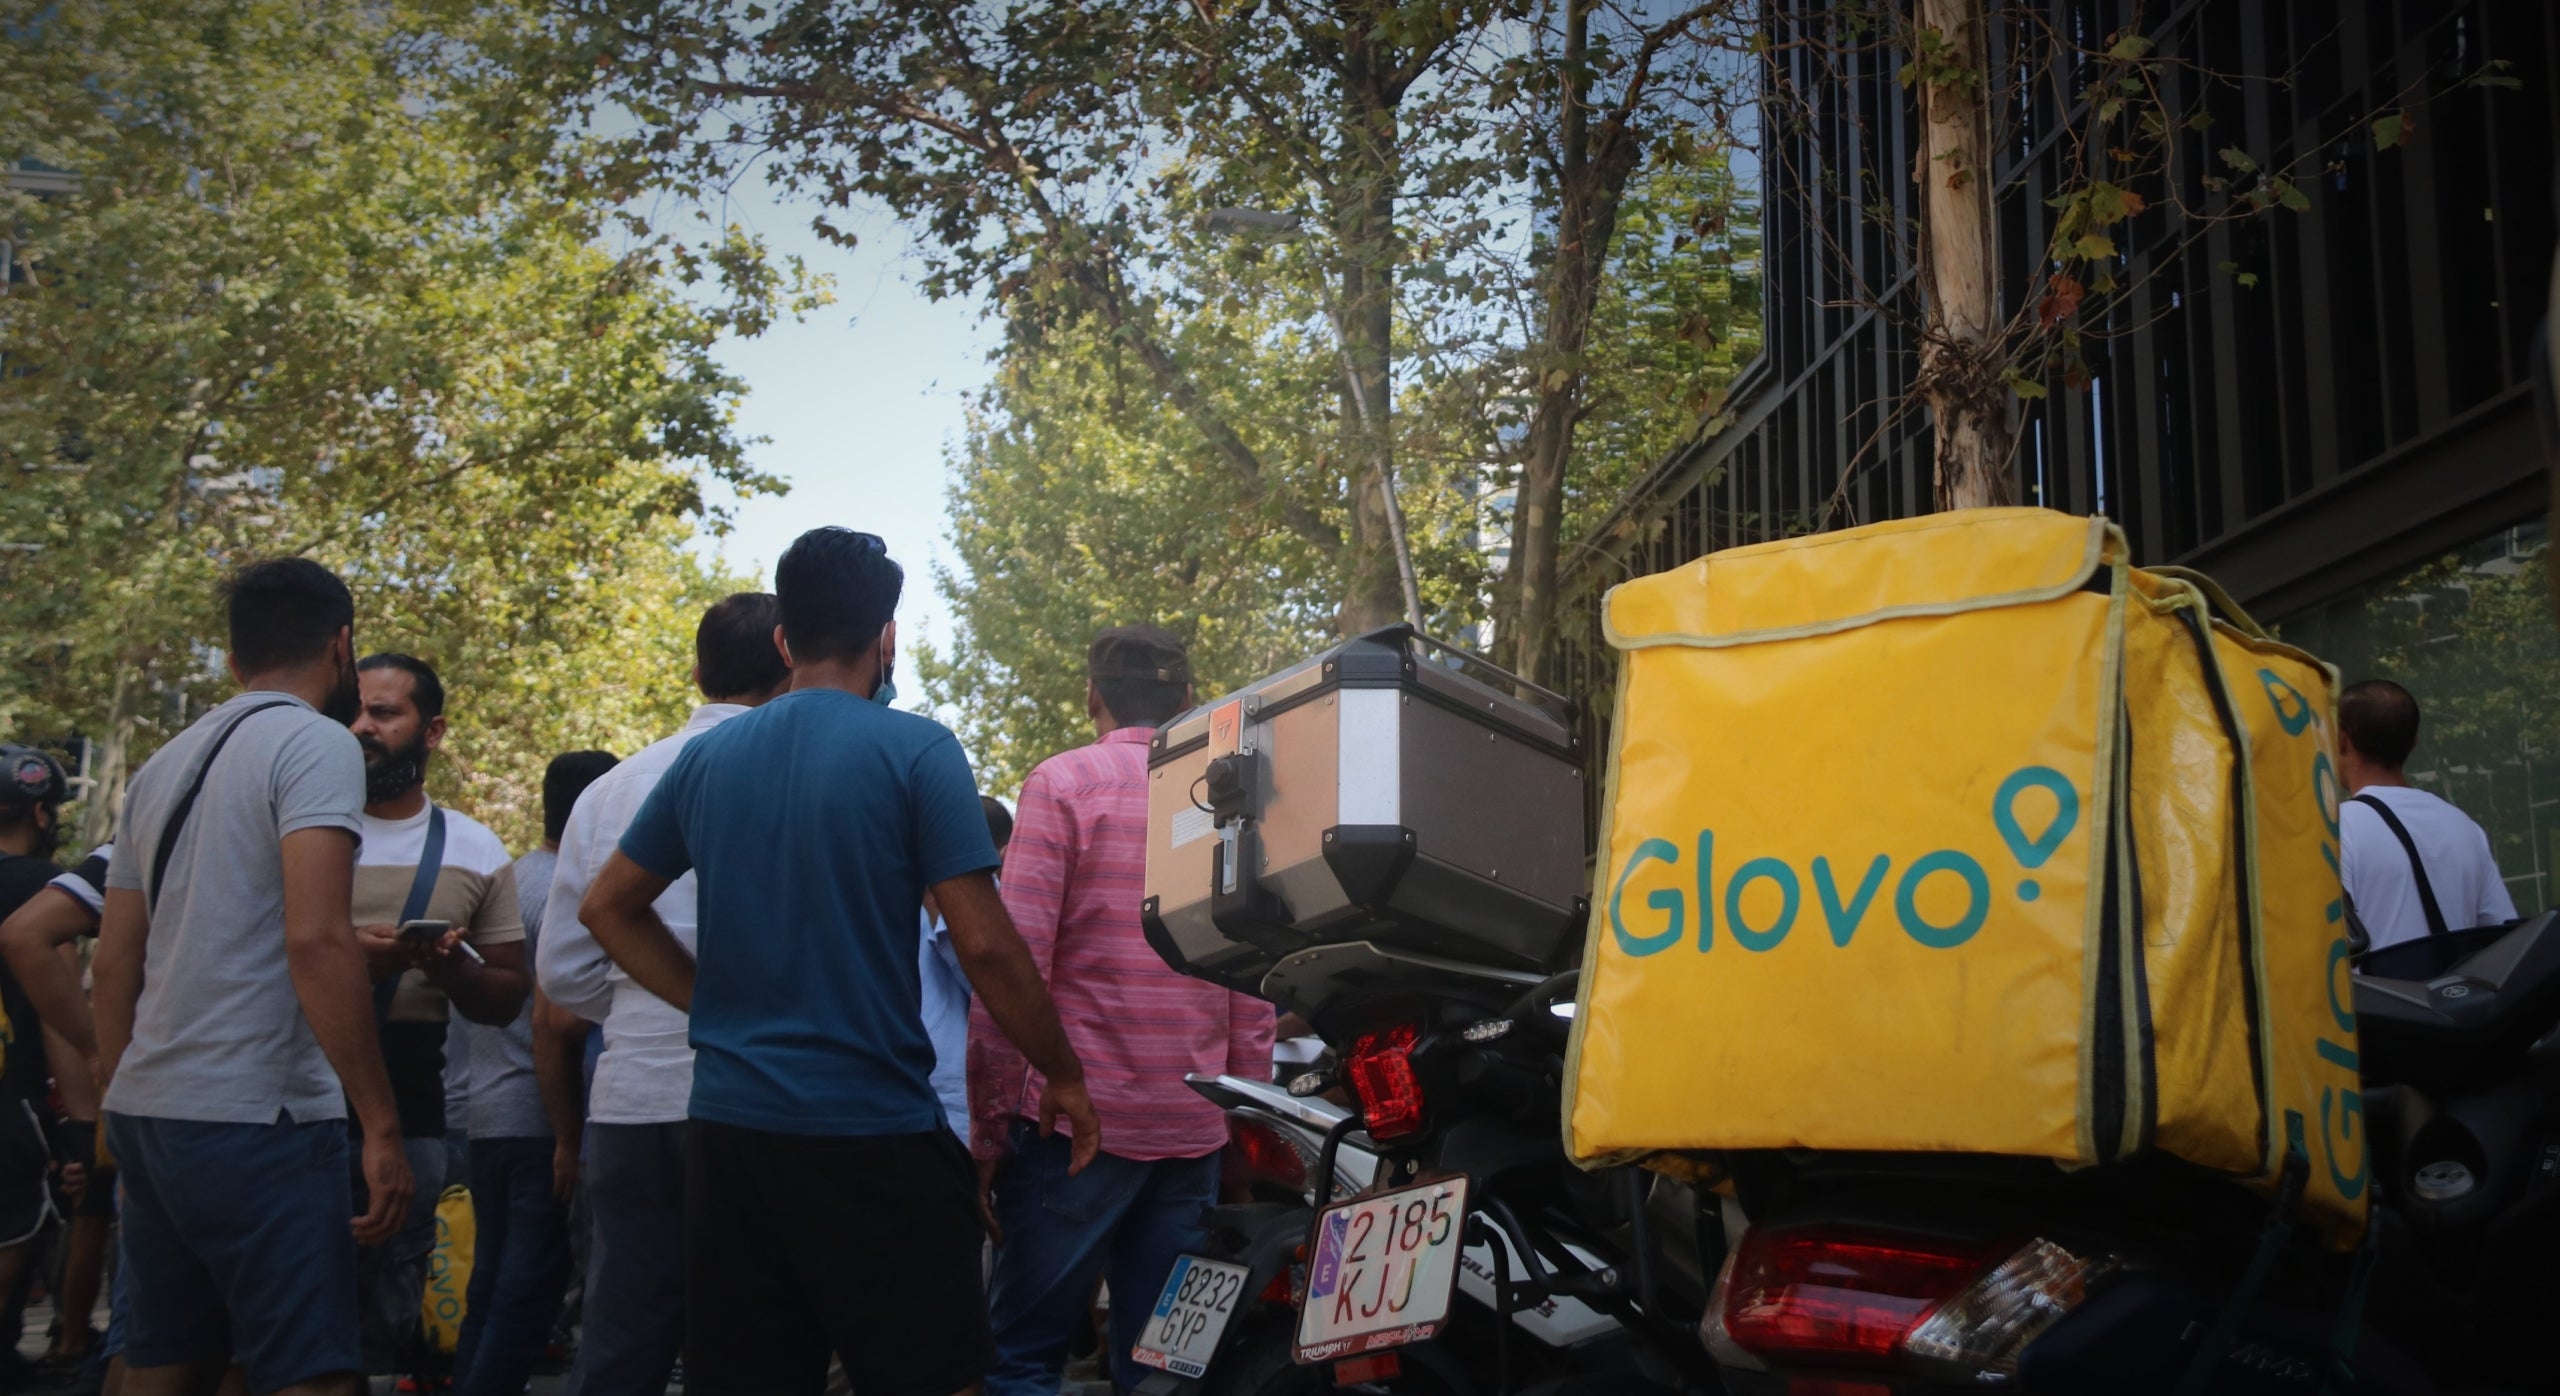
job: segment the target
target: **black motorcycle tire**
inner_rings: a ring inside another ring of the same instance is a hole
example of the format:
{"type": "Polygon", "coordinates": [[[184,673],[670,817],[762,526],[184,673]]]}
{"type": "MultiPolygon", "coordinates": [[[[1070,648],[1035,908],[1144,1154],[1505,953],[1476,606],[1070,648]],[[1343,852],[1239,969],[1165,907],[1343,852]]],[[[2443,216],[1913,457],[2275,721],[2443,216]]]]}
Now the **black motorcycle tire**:
{"type": "MultiPolygon", "coordinates": [[[[1301,1366],[1294,1361],[1294,1316],[1285,1315],[1251,1320],[1216,1359],[1201,1386],[1202,1396],[1327,1396],[1336,1391],[1328,1364],[1301,1366]]],[[[1402,1396],[1476,1396],[1476,1388],[1431,1344],[1397,1350],[1402,1373],[1376,1388],[1402,1396]]]]}

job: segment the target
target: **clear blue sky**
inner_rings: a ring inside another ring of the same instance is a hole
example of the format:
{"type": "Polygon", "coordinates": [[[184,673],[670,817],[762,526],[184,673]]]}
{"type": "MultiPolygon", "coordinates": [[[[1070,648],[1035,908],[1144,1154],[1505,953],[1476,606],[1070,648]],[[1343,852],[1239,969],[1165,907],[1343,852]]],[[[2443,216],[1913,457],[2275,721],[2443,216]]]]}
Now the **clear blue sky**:
{"type": "MultiPolygon", "coordinates": [[[[825,243],[810,231],[807,207],[775,200],[757,177],[749,176],[723,214],[764,237],[776,255],[799,254],[812,271],[833,277],[836,302],[798,322],[782,321],[759,339],[724,341],[718,357],[750,386],[738,423],[744,435],[771,438],[752,452],[753,464],[791,485],[787,494],[732,501],[735,529],[724,539],[701,539],[696,546],[721,551],[733,565],[768,577],[774,560],[803,529],[837,523],[881,534],[908,574],[899,620],[902,650],[924,635],[947,644],[953,620],[931,584],[930,563],[952,561],[945,515],[946,455],[963,437],[965,400],[988,378],[986,351],[997,338],[975,302],[929,302],[915,286],[918,270],[903,231],[878,212],[838,221],[856,230],[860,246],[850,251],[825,243]]],[[[920,707],[921,688],[911,664],[902,664],[900,707],[920,707]]]]}

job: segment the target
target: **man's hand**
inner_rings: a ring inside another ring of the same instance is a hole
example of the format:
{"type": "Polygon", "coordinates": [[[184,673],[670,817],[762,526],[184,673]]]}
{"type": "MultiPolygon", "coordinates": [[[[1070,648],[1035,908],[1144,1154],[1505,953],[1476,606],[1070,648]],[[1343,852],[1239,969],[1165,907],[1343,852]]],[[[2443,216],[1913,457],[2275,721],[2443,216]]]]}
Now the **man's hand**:
{"type": "Polygon", "coordinates": [[[431,971],[440,967],[453,956],[456,947],[461,944],[465,933],[461,927],[452,927],[436,938],[418,937],[404,938],[411,965],[418,969],[431,971]]]}
{"type": "Polygon", "coordinates": [[[552,1182],[555,1199],[565,1207],[570,1204],[581,1175],[579,1152],[576,1146],[565,1140],[555,1141],[552,1159],[552,1182]]]}
{"type": "Polygon", "coordinates": [[[1069,1175],[1077,1174],[1090,1164],[1099,1151],[1100,1132],[1097,1114],[1081,1079],[1063,1082],[1052,1079],[1045,1083],[1039,1107],[1039,1132],[1044,1139],[1054,1136],[1056,1117],[1062,1114],[1068,1117],[1071,1139],[1069,1175]]]}
{"type": "Polygon", "coordinates": [[[362,1147],[362,1168],[367,1190],[367,1210],[351,1224],[358,1245],[378,1245],[391,1239],[404,1223],[415,1186],[400,1135],[394,1130],[366,1130],[362,1147]]]}
{"type": "Polygon", "coordinates": [[[990,1241],[1001,1246],[1003,1239],[1003,1231],[995,1216],[992,1200],[992,1189],[1005,1161],[1004,1155],[976,1160],[979,1181],[978,1204],[983,1227],[990,1241]]]}
{"type": "Polygon", "coordinates": [[[90,1181],[88,1168],[84,1164],[76,1162],[65,1162],[55,1165],[61,1191],[65,1199],[76,1207],[83,1199],[90,1181]]]}
{"type": "Polygon", "coordinates": [[[378,979],[402,973],[413,966],[412,947],[400,935],[397,926],[385,924],[356,926],[355,933],[372,977],[378,979]]]}

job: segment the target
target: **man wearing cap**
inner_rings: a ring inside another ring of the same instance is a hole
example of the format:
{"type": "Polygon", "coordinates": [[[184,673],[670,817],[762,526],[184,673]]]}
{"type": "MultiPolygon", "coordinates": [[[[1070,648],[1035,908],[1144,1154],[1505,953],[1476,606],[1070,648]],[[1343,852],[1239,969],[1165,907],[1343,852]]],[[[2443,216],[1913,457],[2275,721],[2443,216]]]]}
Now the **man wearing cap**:
{"type": "MultiPolygon", "coordinates": [[[[16,975],[0,968],[0,1011],[5,1011],[5,1051],[0,1051],[0,1296],[20,1290],[34,1249],[29,1243],[58,1215],[53,1186],[56,1117],[48,1098],[48,1047],[37,1013],[16,975]]],[[[31,747],[0,743],[0,918],[15,912],[52,883],[63,871],[53,860],[69,781],[53,757],[31,747]]],[[[16,1390],[34,1379],[33,1367],[14,1351],[0,1352],[0,1389],[16,1390]]]]}
{"type": "Polygon", "coordinates": [[[1140,918],[1146,845],[1148,744],[1156,728],[1191,705],[1190,669],[1181,640],[1154,625],[1103,630],[1089,648],[1087,708],[1099,740],[1041,763],[1022,786],[1000,884],[1004,902],[1046,981],[1103,1126],[1104,1150],[1082,1174],[1068,1174],[1065,1138],[1041,1137],[1041,1079],[979,1007],[968,1034],[973,1147],[999,1229],[990,1301],[996,1353],[986,1396],[1053,1396],[1097,1278],[1107,1277],[1113,1297],[1110,1342],[1115,1384],[1133,1390],[1148,1373],[1128,1356],[1176,1255],[1202,1245],[1201,1213],[1215,1198],[1227,1128],[1222,1112],[1184,1085],[1189,1072],[1268,1079],[1274,1017],[1270,1005],[1171,971],[1144,939],[1140,918]]]}

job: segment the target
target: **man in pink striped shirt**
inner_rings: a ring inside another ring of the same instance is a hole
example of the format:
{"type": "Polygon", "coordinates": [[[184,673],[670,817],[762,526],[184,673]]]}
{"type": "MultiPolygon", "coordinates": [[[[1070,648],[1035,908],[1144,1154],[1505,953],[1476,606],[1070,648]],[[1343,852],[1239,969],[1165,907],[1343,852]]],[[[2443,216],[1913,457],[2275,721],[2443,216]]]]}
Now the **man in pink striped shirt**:
{"type": "Polygon", "coordinates": [[[1148,744],[1157,726],[1190,706],[1190,673],[1181,641],[1153,625],[1103,630],[1089,649],[1087,706],[1100,739],[1040,764],[1022,786],[1001,877],[1002,897],[1047,983],[1103,1126],[1106,1149],[1080,1175],[1068,1176],[1064,1134],[1043,1140],[1035,1119],[1042,1082],[980,1007],[972,1009],[968,1043],[973,1146],[999,1231],[990,1301],[997,1355],[985,1396],[1054,1396],[1098,1278],[1107,1277],[1113,1297],[1110,1346],[1115,1384],[1130,1390],[1147,1374],[1128,1354],[1177,1254],[1202,1245],[1201,1213],[1215,1198],[1227,1131],[1222,1112],[1184,1085],[1186,1073],[1269,1075],[1274,1017],[1271,1005],[1176,973],[1146,944],[1142,933],[1148,744]]]}

